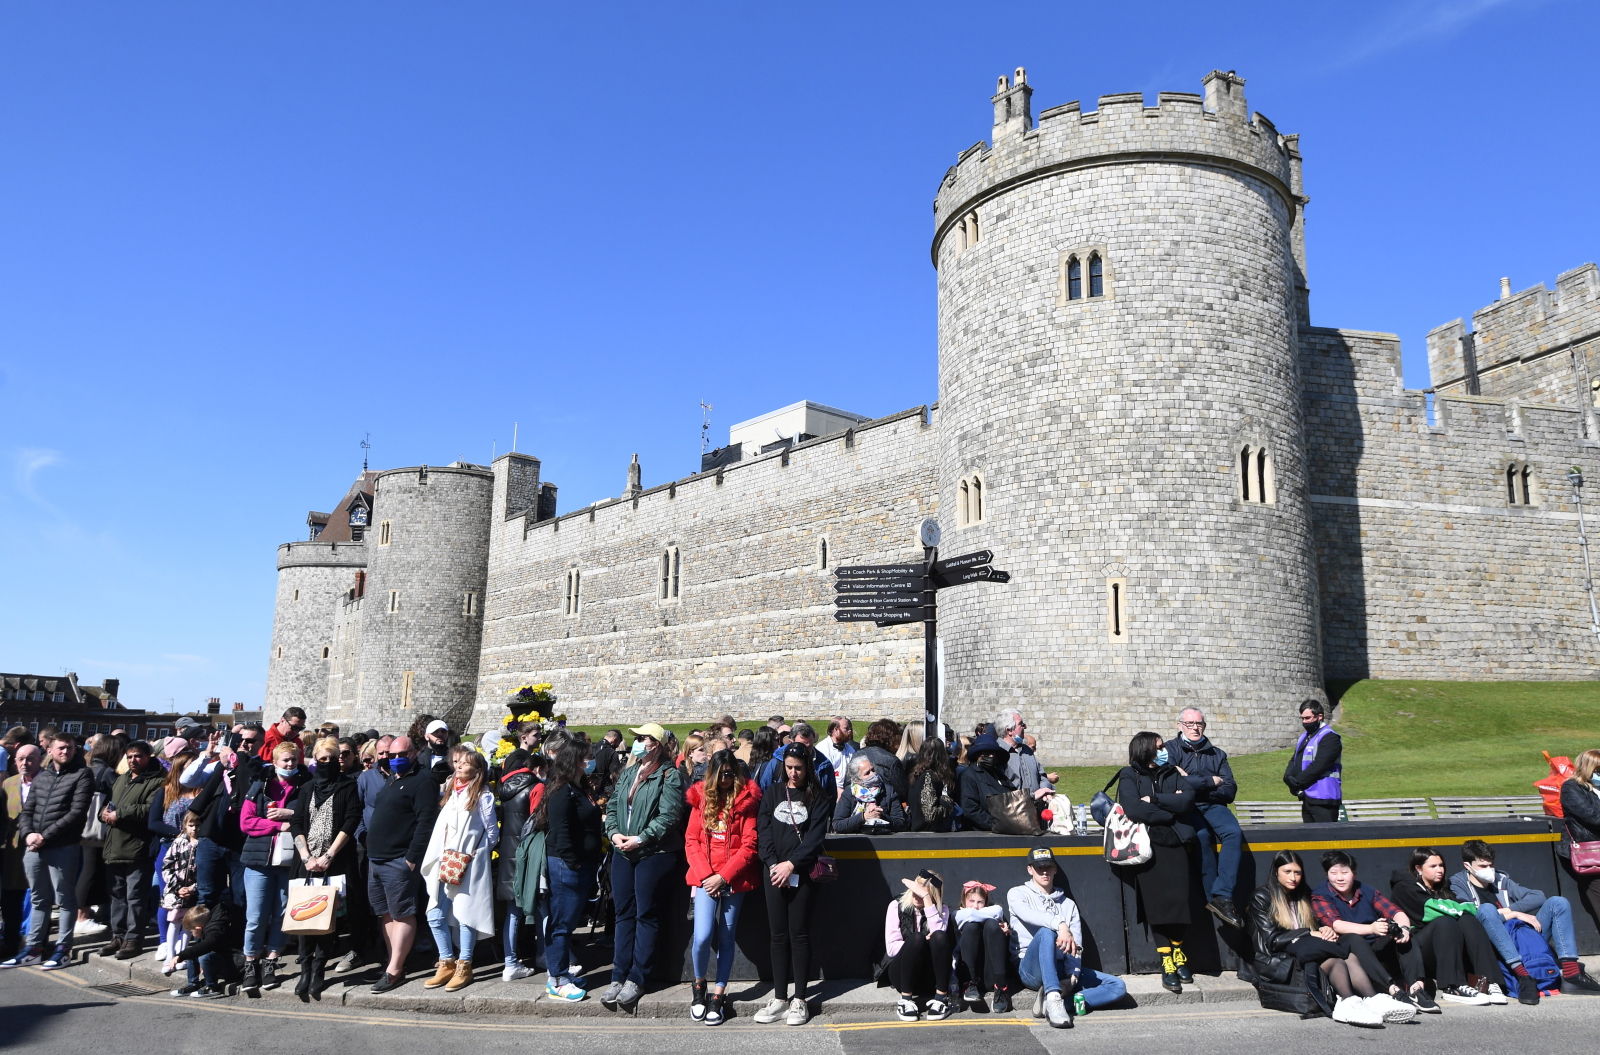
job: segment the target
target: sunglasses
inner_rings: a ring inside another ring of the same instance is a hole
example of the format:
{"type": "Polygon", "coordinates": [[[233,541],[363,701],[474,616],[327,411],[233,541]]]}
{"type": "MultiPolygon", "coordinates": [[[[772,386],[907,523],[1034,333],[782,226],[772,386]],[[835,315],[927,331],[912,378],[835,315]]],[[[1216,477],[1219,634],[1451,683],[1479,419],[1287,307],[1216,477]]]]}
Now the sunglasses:
{"type": "Polygon", "coordinates": [[[354,751],[347,749],[341,749],[338,753],[339,757],[353,757],[355,753],[354,751]]]}

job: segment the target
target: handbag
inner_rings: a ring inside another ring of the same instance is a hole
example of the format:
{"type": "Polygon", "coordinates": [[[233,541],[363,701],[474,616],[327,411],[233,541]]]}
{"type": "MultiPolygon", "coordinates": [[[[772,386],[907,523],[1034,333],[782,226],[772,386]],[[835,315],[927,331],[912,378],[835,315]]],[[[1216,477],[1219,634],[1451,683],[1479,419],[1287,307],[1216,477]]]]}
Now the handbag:
{"type": "MultiPolygon", "coordinates": [[[[838,869],[836,860],[831,856],[819,853],[808,875],[813,883],[824,883],[833,881],[838,878],[838,869]]],[[[790,815],[791,825],[794,829],[798,840],[802,837],[800,831],[793,818],[792,809],[790,815]]],[[[786,785],[785,790],[786,801],[793,803],[786,785]]]]}
{"type": "Polygon", "coordinates": [[[288,830],[281,830],[274,837],[273,846],[269,862],[271,866],[280,867],[292,864],[297,856],[293,837],[288,830]]]}
{"type": "Polygon", "coordinates": [[[108,804],[108,797],[104,791],[96,791],[92,793],[89,808],[81,834],[81,839],[101,844],[106,839],[108,826],[99,816],[108,804]]]}
{"type": "Polygon", "coordinates": [[[1570,842],[1570,860],[1574,872],[1581,875],[1593,875],[1600,874],[1600,841],[1581,842],[1574,841],[1570,842]]]}
{"type": "Polygon", "coordinates": [[[473,855],[464,851],[456,849],[445,849],[442,854],[439,866],[439,881],[453,886],[460,884],[472,859],[473,855]]]}
{"type": "Polygon", "coordinates": [[[1063,794],[1052,794],[1049,800],[1049,808],[1052,814],[1052,819],[1048,829],[1050,834],[1065,835],[1072,835],[1075,830],[1072,805],[1069,797],[1063,794]]]}
{"type": "Polygon", "coordinates": [[[1153,849],[1148,829],[1144,824],[1132,821],[1126,814],[1120,803],[1115,803],[1105,822],[1104,857],[1111,864],[1121,866],[1135,866],[1151,860],[1153,856],[1153,849]]]}
{"type": "Polygon", "coordinates": [[[990,831],[995,834],[1035,837],[1042,834],[1032,797],[1025,789],[1018,789],[1008,792],[986,796],[985,803],[991,818],[990,831]]]}
{"type": "Polygon", "coordinates": [[[319,880],[291,881],[281,929],[286,934],[311,935],[329,935],[335,933],[341,887],[334,885],[328,876],[319,880]]]}
{"type": "Polygon", "coordinates": [[[1089,807],[1089,812],[1096,822],[1103,827],[1115,804],[1114,800],[1106,793],[1120,778],[1120,772],[1111,778],[1101,791],[1097,792],[1092,798],[1089,807]]]}

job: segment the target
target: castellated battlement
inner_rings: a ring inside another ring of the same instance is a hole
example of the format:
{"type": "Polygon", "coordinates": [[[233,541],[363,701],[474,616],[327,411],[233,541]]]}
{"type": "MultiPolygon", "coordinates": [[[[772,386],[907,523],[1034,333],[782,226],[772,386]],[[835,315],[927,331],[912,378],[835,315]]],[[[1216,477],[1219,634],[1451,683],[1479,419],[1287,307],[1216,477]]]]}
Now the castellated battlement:
{"type": "Polygon", "coordinates": [[[285,543],[278,546],[277,565],[278,571],[298,567],[323,567],[356,568],[364,567],[366,562],[365,542],[321,542],[313,540],[285,543]]]}
{"type": "Polygon", "coordinates": [[[1077,100],[1044,111],[1033,127],[1030,100],[1032,90],[1021,67],[1013,79],[999,78],[992,139],[987,145],[982,141],[962,152],[942,181],[935,200],[936,230],[932,251],[937,266],[941,241],[986,201],[1022,183],[1076,169],[1149,160],[1227,168],[1263,181],[1282,197],[1291,216],[1301,202],[1298,137],[1280,135],[1270,120],[1260,113],[1250,114],[1243,92],[1244,80],[1231,72],[1214,71],[1203,80],[1204,94],[1161,92],[1152,108],[1138,92],[1100,96],[1096,110],[1084,111],[1077,100]]]}

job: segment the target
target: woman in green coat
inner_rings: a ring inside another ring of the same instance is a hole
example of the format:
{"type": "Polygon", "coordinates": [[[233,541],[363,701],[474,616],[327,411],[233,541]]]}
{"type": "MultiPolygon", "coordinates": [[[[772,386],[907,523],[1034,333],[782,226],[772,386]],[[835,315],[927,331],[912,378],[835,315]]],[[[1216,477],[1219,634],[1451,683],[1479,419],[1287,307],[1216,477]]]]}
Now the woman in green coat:
{"type": "Polygon", "coordinates": [[[682,822],[685,807],[682,775],[664,748],[669,735],[659,724],[651,723],[629,730],[634,736],[630,764],[618,778],[606,810],[605,834],[613,849],[610,877],[615,914],[613,979],[600,997],[607,1007],[631,1006],[639,1000],[653,965],[662,909],[676,891],[676,872],[681,868],[682,822]]]}

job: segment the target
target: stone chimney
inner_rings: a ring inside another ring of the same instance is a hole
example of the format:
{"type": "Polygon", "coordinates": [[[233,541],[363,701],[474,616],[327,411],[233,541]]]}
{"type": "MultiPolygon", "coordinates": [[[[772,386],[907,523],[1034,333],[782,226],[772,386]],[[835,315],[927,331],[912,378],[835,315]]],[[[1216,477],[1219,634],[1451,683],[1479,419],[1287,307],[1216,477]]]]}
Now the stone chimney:
{"type": "Polygon", "coordinates": [[[1204,98],[1204,109],[1217,114],[1229,114],[1248,120],[1248,105],[1243,91],[1245,80],[1232,71],[1215,70],[1203,78],[1204,98]]]}
{"type": "Polygon", "coordinates": [[[1498,299],[1503,300],[1507,299],[1512,295],[1511,284],[1509,277],[1502,277],[1500,280],[1500,294],[1498,299]]]}
{"type": "Polygon", "coordinates": [[[996,95],[992,97],[994,115],[991,145],[997,146],[1002,138],[1008,136],[1019,136],[1032,129],[1031,110],[1031,87],[1026,82],[1026,75],[1024,67],[1016,67],[1013,84],[1004,75],[998,78],[996,95]]]}
{"type": "Polygon", "coordinates": [[[627,485],[623,494],[623,498],[634,498],[642,492],[642,472],[637,453],[635,453],[628,468],[627,485]]]}

